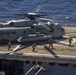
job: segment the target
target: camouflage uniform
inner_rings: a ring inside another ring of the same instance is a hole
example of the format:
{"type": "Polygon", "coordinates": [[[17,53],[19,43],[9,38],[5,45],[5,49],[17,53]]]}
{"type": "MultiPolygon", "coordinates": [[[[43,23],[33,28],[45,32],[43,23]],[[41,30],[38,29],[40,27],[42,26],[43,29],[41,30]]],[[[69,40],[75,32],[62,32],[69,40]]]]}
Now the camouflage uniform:
{"type": "Polygon", "coordinates": [[[11,46],[11,41],[9,41],[8,46],[8,50],[10,50],[11,46]]]}
{"type": "Polygon", "coordinates": [[[70,37],[69,40],[69,47],[71,45],[72,41],[72,37],[70,37]]]}
{"type": "Polygon", "coordinates": [[[52,49],[53,49],[53,39],[51,39],[53,38],[49,39],[49,49],[51,45],[52,49]]]}
{"type": "Polygon", "coordinates": [[[36,44],[35,42],[32,46],[33,49],[31,50],[34,52],[36,45],[36,44]]]}

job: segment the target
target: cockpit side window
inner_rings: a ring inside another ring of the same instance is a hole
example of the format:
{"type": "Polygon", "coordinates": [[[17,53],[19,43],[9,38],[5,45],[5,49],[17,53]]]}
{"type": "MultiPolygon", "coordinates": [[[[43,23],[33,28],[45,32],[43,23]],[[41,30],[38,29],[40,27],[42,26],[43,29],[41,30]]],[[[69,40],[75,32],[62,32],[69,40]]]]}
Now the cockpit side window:
{"type": "Polygon", "coordinates": [[[52,29],[48,32],[54,32],[54,29],[52,29]]]}

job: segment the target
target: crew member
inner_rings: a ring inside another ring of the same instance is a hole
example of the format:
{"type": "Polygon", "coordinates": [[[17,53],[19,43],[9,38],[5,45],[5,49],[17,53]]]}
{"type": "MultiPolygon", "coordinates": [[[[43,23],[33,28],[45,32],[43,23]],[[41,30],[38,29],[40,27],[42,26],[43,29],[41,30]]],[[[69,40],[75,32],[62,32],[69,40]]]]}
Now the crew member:
{"type": "Polygon", "coordinates": [[[49,41],[49,49],[51,45],[51,49],[53,49],[53,39],[51,39],[53,38],[49,39],[48,43],[49,41]]]}
{"type": "Polygon", "coordinates": [[[69,46],[71,46],[72,42],[72,37],[70,37],[69,40],[69,46]]]}
{"type": "Polygon", "coordinates": [[[36,43],[35,42],[32,46],[32,51],[34,52],[36,47],[36,43]]]}
{"type": "Polygon", "coordinates": [[[11,46],[11,41],[9,41],[8,46],[8,50],[10,50],[11,46]]]}

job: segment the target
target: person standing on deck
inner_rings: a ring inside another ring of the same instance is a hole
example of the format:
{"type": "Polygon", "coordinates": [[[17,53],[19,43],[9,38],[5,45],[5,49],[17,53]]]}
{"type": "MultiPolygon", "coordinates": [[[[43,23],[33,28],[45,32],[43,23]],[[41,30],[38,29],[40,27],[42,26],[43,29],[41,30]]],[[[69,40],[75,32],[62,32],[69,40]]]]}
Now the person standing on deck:
{"type": "Polygon", "coordinates": [[[49,41],[49,49],[51,45],[52,50],[53,48],[53,39],[51,39],[53,38],[49,39],[48,43],[49,41]]]}
{"type": "Polygon", "coordinates": [[[10,50],[11,46],[11,41],[9,41],[8,46],[8,50],[10,50]]]}
{"type": "Polygon", "coordinates": [[[32,51],[34,52],[36,47],[36,43],[35,42],[32,46],[32,51]]]}
{"type": "Polygon", "coordinates": [[[69,40],[69,46],[71,46],[72,42],[72,37],[70,37],[69,40]]]}

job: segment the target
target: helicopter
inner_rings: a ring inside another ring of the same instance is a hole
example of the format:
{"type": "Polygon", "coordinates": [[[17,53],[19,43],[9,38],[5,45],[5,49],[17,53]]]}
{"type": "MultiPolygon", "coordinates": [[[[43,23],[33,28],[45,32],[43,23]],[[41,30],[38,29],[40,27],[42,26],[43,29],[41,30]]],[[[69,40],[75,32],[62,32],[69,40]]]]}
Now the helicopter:
{"type": "Polygon", "coordinates": [[[13,38],[11,40],[16,40],[20,37],[22,37],[20,36],[24,37],[25,40],[26,36],[33,35],[33,34],[37,36],[36,39],[39,35],[39,39],[42,35],[42,33],[44,38],[45,34],[47,36],[51,36],[53,38],[57,38],[61,37],[65,34],[65,30],[57,23],[54,23],[51,19],[45,18],[40,17],[43,16],[38,14],[39,10],[43,7],[39,5],[35,11],[34,12],[26,13],[22,14],[27,17],[26,18],[17,20],[12,20],[0,22],[0,33],[1,37],[0,40],[5,39],[6,36],[7,39],[6,40],[8,39],[9,40],[8,38],[13,38]],[[16,33],[18,34],[15,34],[16,33]],[[25,33],[27,34],[24,34],[25,33]]]}
{"type": "Polygon", "coordinates": [[[1,27],[0,30],[0,41],[3,40],[1,41],[6,40],[10,41],[9,40],[13,41],[17,41],[22,42],[31,41],[44,40],[51,39],[49,38],[54,37],[55,38],[56,36],[56,38],[60,37],[60,35],[61,33],[62,34],[61,30],[62,31],[64,30],[60,27],[62,26],[58,26],[56,27],[56,24],[53,29],[53,27],[51,27],[50,22],[46,23],[38,22],[40,23],[37,23],[27,27],[1,27]],[[57,29],[55,29],[58,28],[58,32],[57,29]],[[60,30],[60,34],[59,34],[59,32],[60,30]]]}

